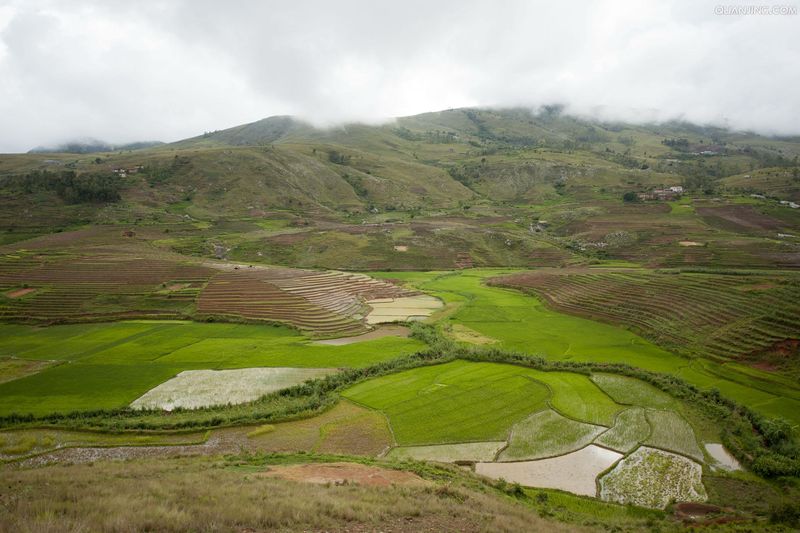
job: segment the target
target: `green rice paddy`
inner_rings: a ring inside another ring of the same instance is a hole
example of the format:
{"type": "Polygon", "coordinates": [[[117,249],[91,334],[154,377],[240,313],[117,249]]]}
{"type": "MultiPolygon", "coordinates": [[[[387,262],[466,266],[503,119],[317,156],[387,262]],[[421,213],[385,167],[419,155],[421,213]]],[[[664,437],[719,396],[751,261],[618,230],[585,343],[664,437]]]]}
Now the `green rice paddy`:
{"type": "Polygon", "coordinates": [[[645,414],[645,410],[640,408],[632,408],[621,412],[618,416],[614,426],[596,438],[594,442],[599,445],[603,446],[622,453],[627,453],[646,440],[651,433],[651,429],[645,414]]]}
{"type": "Polygon", "coordinates": [[[604,427],[587,424],[566,418],[551,410],[547,410],[534,414],[515,425],[512,429],[508,447],[503,450],[499,457],[500,461],[512,461],[536,459],[564,454],[579,449],[588,444],[599,434],[603,431],[604,427]]]}
{"type": "Polygon", "coordinates": [[[685,455],[700,461],[703,459],[703,454],[699,447],[692,426],[678,414],[672,411],[661,411],[649,410],[645,413],[650,424],[652,431],[645,443],[649,445],[685,455]]]}
{"type": "Polygon", "coordinates": [[[511,365],[456,361],[446,364],[418,368],[381,377],[357,384],[343,392],[344,396],[358,403],[384,412],[390,421],[398,445],[412,445],[501,440],[506,440],[508,430],[513,424],[535,411],[544,409],[550,392],[544,384],[531,379],[532,370],[511,365]]]}
{"type": "Polygon", "coordinates": [[[132,321],[113,323],[57,326],[45,328],[15,325],[0,325],[0,357],[9,356],[37,360],[55,360],[61,363],[29,376],[0,384],[0,416],[15,412],[39,414],[124,407],[147,391],[184,370],[262,367],[364,367],[379,361],[407,355],[425,346],[415,339],[387,337],[344,346],[316,345],[292,329],[277,326],[153,321],[132,321]]]}
{"type": "Polygon", "coordinates": [[[729,363],[722,364],[706,359],[688,359],[669,352],[623,328],[549,310],[537,297],[514,290],[489,286],[484,283],[489,278],[512,272],[507,269],[475,269],[461,272],[400,272],[372,273],[377,277],[395,278],[443,299],[448,306],[433,319],[464,325],[484,336],[499,340],[498,346],[544,357],[551,360],[562,360],[623,363],[651,371],[673,374],[703,389],[717,389],[724,395],[768,415],[786,418],[796,424],[800,423],[800,388],[781,376],[729,363]]]}

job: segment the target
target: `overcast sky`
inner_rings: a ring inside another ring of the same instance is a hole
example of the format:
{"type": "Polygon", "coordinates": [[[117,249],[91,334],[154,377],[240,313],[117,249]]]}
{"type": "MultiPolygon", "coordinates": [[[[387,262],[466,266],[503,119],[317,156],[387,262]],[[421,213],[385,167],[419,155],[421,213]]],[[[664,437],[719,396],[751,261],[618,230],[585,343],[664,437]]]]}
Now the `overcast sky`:
{"type": "MultiPolygon", "coordinates": [[[[0,152],[26,151],[34,146],[89,136],[112,142],[143,140],[175,140],[279,114],[294,114],[321,125],[347,121],[376,122],[386,118],[455,107],[565,104],[571,112],[634,120],[681,118],[767,133],[800,134],[800,15],[717,15],[718,5],[736,5],[744,2],[614,2],[425,0],[300,1],[98,0],[0,0],[0,152]]],[[[791,0],[779,5],[799,7],[791,0]]]]}

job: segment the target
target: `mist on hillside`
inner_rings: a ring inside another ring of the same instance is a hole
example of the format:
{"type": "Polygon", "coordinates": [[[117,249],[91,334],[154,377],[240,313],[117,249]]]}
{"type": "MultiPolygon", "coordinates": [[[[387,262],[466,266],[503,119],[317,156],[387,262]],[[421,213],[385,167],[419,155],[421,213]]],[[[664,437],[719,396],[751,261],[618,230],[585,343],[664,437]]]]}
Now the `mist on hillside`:
{"type": "Polygon", "coordinates": [[[76,138],[93,137],[114,145],[147,139],[174,141],[276,115],[293,115],[323,128],[350,122],[381,123],[389,118],[458,107],[529,107],[560,103],[567,113],[609,121],[645,122],[677,120],[783,135],[800,134],[796,111],[800,103],[796,12],[755,15],[719,12],[715,3],[674,1],[655,4],[506,2],[501,8],[484,1],[384,4],[303,2],[278,9],[260,2],[239,2],[236,9],[209,2],[178,2],[131,5],[86,0],[68,5],[41,1],[0,3],[0,147],[0,152],[28,151],[31,147],[59,145],[76,138]]]}

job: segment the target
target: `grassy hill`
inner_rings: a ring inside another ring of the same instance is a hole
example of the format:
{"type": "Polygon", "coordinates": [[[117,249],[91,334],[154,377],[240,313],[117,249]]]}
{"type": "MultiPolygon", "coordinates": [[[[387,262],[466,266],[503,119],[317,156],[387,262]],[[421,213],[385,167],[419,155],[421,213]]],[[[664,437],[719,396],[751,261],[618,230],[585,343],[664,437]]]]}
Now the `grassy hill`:
{"type": "Polygon", "coordinates": [[[161,227],[166,235],[155,245],[181,253],[212,257],[221,246],[238,260],[318,267],[357,269],[451,268],[457,266],[553,266],[612,259],[646,263],[650,266],[748,266],[794,268],[800,261],[793,236],[800,223],[799,214],[778,200],[797,200],[799,140],[773,138],[682,123],[639,125],[601,122],[569,116],[552,106],[535,113],[525,109],[455,109],[401,118],[382,125],[349,124],[321,130],[291,117],[275,117],[152,148],[96,154],[26,154],[0,156],[1,242],[20,242],[33,236],[95,224],[161,227]],[[683,204],[660,202],[624,203],[621,196],[681,184],[686,188],[683,204]],[[748,203],[736,217],[761,221],[730,225],[708,216],[710,209],[748,203]],[[691,249],[677,245],[682,240],[704,244],[691,249]]]}

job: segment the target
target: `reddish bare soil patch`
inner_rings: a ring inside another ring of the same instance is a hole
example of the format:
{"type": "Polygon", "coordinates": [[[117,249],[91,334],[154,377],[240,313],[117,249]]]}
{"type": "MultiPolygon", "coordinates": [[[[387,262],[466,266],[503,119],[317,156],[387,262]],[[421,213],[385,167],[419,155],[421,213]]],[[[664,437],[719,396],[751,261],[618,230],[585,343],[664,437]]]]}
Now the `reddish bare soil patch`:
{"type": "Polygon", "coordinates": [[[789,357],[795,355],[797,355],[800,350],[800,339],[787,339],[776,343],[773,347],[773,351],[778,354],[785,357],[789,357]]]}
{"type": "Polygon", "coordinates": [[[317,463],[280,466],[273,467],[262,475],[269,477],[277,477],[288,480],[319,484],[332,484],[341,485],[353,483],[366,486],[383,487],[398,485],[422,486],[429,483],[413,473],[353,463],[339,462],[337,463],[317,463]]]}
{"type": "Polygon", "coordinates": [[[34,292],[37,289],[31,288],[23,288],[21,289],[13,290],[6,293],[6,296],[10,298],[18,298],[34,292]]]}
{"type": "Polygon", "coordinates": [[[724,508],[709,504],[690,502],[676,504],[674,511],[674,517],[686,524],[698,526],[708,526],[718,524],[723,524],[743,520],[743,517],[737,516],[734,510],[730,508],[724,508]]]}

